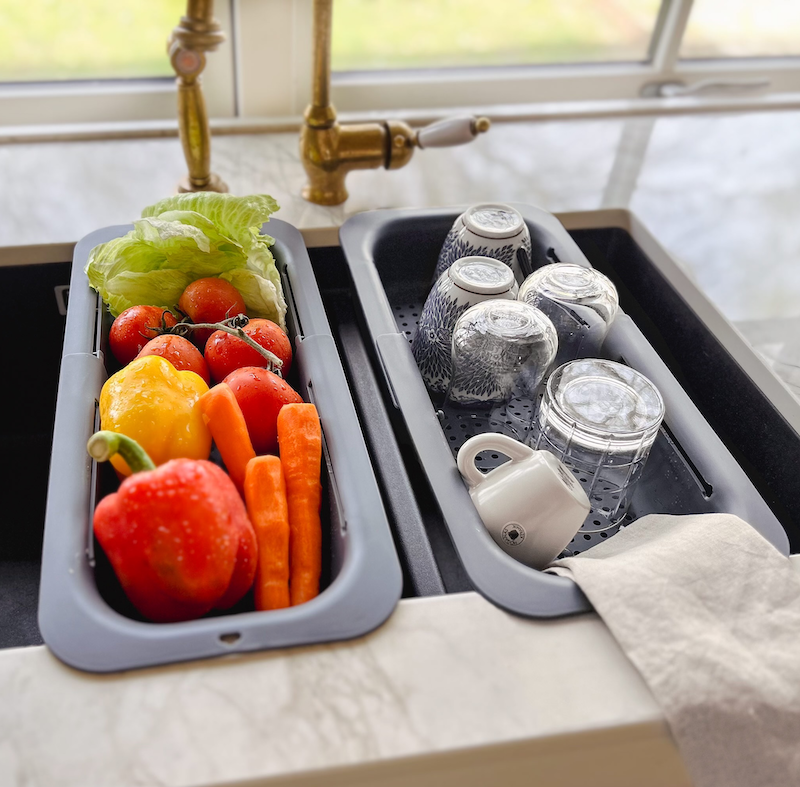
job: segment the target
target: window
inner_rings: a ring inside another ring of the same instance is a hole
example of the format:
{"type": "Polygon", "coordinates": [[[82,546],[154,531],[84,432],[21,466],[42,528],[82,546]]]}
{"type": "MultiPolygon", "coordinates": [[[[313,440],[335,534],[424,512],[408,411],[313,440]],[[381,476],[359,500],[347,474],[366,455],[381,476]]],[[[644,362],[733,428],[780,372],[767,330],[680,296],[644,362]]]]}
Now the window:
{"type": "MultiPolygon", "coordinates": [[[[176,118],[175,76],[166,53],[167,39],[187,8],[183,0],[0,0],[0,126],[26,126],[44,124],[124,122],[176,118]]],[[[235,101],[231,39],[210,56],[204,86],[210,113],[218,117],[233,116],[235,101]]],[[[231,4],[217,1],[215,12],[224,30],[231,30],[231,4]]]]}
{"type": "Polygon", "coordinates": [[[508,66],[595,62],[645,62],[648,58],[649,46],[658,15],[659,0],[562,0],[505,0],[489,5],[483,0],[337,0],[334,5],[333,68],[338,71],[491,66],[508,66]]]}
{"type": "MultiPolygon", "coordinates": [[[[634,106],[641,97],[657,99],[686,95],[700,100],[731,94],[800,93],[800,2],[791,0],[550,0],[333,0],[333,100],[340,113],[355,115],[371,112],[424,113],[452,108],[517,107],[545,103],[622,101],[634,106]]],[[[176,120],[175,81],[165,54],[166,40],[185,10],[185,0],[0,0],[0,126],[176,120]]],[[[311,84],[313,0],[217,0],[213,10],[227,37],[226,43],[209,55],[202,79],[210,117],[231,124],[280,119],[297,122],[308,102],[311,84]]]]}
{"type": "Polygon", "coordinates": [[[423,108],[668,97],[677,95],[724,96],[730,93],[800,92],[800,5],[794,0],[661,0],[495,0],[490,6],[469,0],[335,0],[333,45],[334,103],[343,111],[405,107],[423,108]],[[425,31],[409,45],[415,25],[425,31]],[[487,21],[487,8],[491,8],[492,22],[487,21]]]}
{"type": "Polygon", "coordinates": [[[695,0],[680,52],[682,58],[697,59],[751,57],[790,57],[800,55],[800,4],[795,0],[695,0]]]}
{"type": "Polygon", "coordinates": [[[56,0],[0,0],[0,82],[21,82],[168,77],[173,75],[165,47],[166,37],[185,10],[185,0],[81,0],[73,2],[60,2],[56,0]]]}

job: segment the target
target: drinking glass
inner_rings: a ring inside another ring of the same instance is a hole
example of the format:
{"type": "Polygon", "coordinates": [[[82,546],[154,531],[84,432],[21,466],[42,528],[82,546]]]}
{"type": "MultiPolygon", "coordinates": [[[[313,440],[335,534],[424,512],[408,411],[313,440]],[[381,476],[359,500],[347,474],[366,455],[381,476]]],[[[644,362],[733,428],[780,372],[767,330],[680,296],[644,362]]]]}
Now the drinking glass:
{"type": "Polygon", "coordinates": [[[518,295],[518,300],[531,304],[549,316],[556,329],[559,345],[554,367],[580,357],[593,357],[598,355],[602,344],[618,310],[618,294],[615,286],[606,276],[595,269],[569,263],[553,263],[541,267],[528,276],[521,286],[518,295]]]}
{"type": "Polygon", "coordinates": [[[444,394],[450,382],[452,333],[457,320],[470,306],[488,299],[502,299],[515,300],[518,288],[512,272],[505,264],[493,258],[478,256],[469,256],[457,260],[443,272],[429,293],[421,313],[417,330],[413,338],[411,348],[421,375],[429,391],[435,394],[444,394]]]}
{"type": "Polygon", "coordinates": [[[624,517],[663,419],[665,410],[663,399],[651,381],[630,367],[611,361],[593,358],[571,361],[557,368],[548,378],[530,441],[535,449],[551,451],[575,474],[590,499],[592,510],[580,532],[591,533],[616,530],[624,517]]]}
{"type": "Polygon", "coordinates": [[[554,325],[544,313],[528,304],[514,300],[488,300],[470,307],[457,319],[452,336],[452,366],[450,383],[446,395],[445,407],[491,412],[489,425],[496,431],[524,440],[530,425],[531,407],[539,386],[556,354],[557,340],[554,325]]]}

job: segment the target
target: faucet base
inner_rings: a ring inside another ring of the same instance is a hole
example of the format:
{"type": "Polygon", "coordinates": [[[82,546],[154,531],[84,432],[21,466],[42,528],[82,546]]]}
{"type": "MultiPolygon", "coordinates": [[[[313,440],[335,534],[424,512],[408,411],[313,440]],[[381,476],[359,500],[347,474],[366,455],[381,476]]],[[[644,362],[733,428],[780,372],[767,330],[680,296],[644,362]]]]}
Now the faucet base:
{"type": "Polygon", "coordinates": [[[186,176],[179,181],[177,189],[178,193],[190,193],[206,191],[221,193],[228,193],[229,188],[216,173],[211,173],[207,183],[203,185],[192,184],[190,176],[186,176]]]}
{"type": "Polygon", "coordinates": [[[319,205],[332,206],[340,205],[346,201],[349,195],[347,189],[343,186],[336,188],[325,188],[310,184],[306,184],[302,190],[302,196],[306,200],[319,205]]]}

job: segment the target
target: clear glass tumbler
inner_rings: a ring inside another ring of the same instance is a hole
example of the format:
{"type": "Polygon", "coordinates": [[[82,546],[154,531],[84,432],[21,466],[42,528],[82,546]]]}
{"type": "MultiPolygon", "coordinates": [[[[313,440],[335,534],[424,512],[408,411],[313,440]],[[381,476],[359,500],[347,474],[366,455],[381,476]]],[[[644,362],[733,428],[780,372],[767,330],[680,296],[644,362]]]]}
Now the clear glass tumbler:
{"type": "Polygon", "coordinates": [[[616,287],[606,276],[595,269],[569,263],[552,263],[539,268],[526,278],[518,293],[518,300],[528,303],[548,315],[556,328],[559,344],[558,352],[554,364],[555,368],[576,358],[597,356],[608,331],[617,313],[619,301],[616,287]]]}
{"type": "Polygon", "coordinates": [[[458,319],[453,330],[451,377],[444,408],[458,408],[492,412],[489,425],[493,429],[524,440],[529,429],[532,411],[531,406],[538,389],[556,354],[557,340],[555,329],[546,315],[530,305],[514,300],[488,300],[468,308],[458,319]]]}
{"type": "Polygon", "coordinates": [[[572,361],[560,366],[549,376],[530,441],[535,449],[552,451],[575,474],[590,499],[592,510],[580,532],[589,533],[616,530],[624,517],[663,419],[665,410],[663,399],[651,381],[630,367],[611,361],[593,358],[572,361]]]}
{"type": "Polygon", "coordinates": [[[429,293],[421,313],[417,330],[412,341],[412,352],[423,379],[430,392],[437,394],[444,394],[450,382],[452,333],[457,319],[472,305],[490,299],[515,300],[518,288],[511,269],[497,259],[478,256],[460,258],[443,272],[429,293]]]}

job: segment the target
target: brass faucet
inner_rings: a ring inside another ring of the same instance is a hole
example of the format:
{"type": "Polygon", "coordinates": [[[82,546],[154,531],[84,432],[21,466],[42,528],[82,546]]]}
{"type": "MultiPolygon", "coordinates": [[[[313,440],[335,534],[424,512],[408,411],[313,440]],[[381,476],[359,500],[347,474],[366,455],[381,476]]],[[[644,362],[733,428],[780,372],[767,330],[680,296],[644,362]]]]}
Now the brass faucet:
{"type": "Polygon", "coordinates": [[[416,132],[401,121],[340,125],[336,118],[336,111],[330,101],[332,0],[314,0],[313,32],[314,46],[312,101],[304,115],[305,121],[300,134],[300,156],[309,179],[302,192],[304,199],[323,205],[337,205],[346,201],[345,175],[352,170],[376,168],[397,169],[409,162],[416,147],[433,147],[460,144],[471,141],[479,133],[487,131],[490,125],[488,118],[460,117],[444,120],[416,132]]]}
{"type": "Polygon", "coordinates": [[[167,45],[171,63],[177,75],[179,132],[189,173],[178,185],[178,192],[214,191],[227,193],[228,187],[218,176],[210,171],[210,133],[206,106],[201,84],[201,75],[206,63],[205,52],[214,50],[226,39],[213,15],[213,0],[187,0],[187,9],[179,24],[172,32],[167,45]]]}

